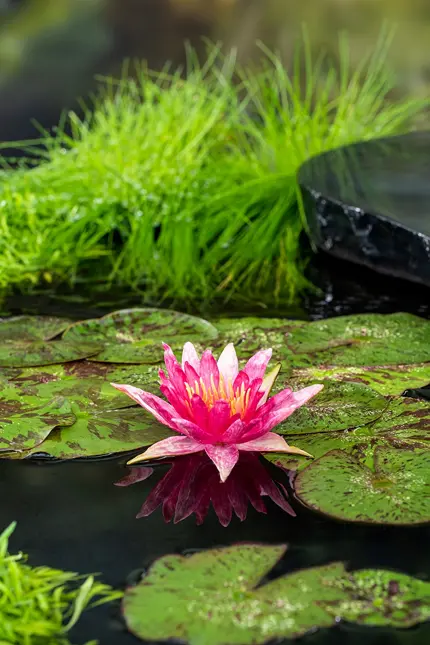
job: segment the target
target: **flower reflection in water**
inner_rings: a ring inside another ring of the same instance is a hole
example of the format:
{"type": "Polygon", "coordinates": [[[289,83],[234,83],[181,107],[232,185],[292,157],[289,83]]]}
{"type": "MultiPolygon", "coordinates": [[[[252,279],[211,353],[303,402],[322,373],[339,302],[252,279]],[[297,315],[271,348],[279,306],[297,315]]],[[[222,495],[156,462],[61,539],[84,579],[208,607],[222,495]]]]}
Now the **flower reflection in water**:
{"type": "MultiPolygon", "coordinates": [[[[136,518],[147,517],[161,505],[165,521],[177,523],[195,513],[197,524],[202,524],[206,517],[211,504],[222,526],[228,526],[234,513],[242,521],[246,519],[249,502],[260,513],[267,513],[263,497],[268,497],[283,510],[294,517],[295,513],[287,500],[287,492],[282,483],[274,478],[257,453],[242,453],[230,476],[225,482],[221,482],[217,468],[205,453],[197,453],[172,459],[170,469],[152,490],[136,518]]],[[[146,467],[136,467],[131,470],[130,474],[116,484],[118,486],[128,486],[144,480],[152,475],[154,469],[146,467]]]]}

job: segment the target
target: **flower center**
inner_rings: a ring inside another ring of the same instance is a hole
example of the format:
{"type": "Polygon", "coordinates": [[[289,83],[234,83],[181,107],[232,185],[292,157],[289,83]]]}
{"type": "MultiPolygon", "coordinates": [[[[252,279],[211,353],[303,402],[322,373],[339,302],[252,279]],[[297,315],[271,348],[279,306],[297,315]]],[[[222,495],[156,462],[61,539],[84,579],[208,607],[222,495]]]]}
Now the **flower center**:
{"type": "Polygon", "coordinates": [[[223,377],[220,375],[218,388],[216,386],[212,375],[209,388],[206,386],[202,378],[201,378],[192,385],[185,383],[185,387],[190,400],[194,394],[199,395],[209,410],[214,406],[218,400],[227,401],[230,405],[231,417],[239,413],[242,419],[248,406],[250,391],[245,389],[244,382],[240,388],[233,389],[233,385],[231,379],[226,383],[223,377]]]}

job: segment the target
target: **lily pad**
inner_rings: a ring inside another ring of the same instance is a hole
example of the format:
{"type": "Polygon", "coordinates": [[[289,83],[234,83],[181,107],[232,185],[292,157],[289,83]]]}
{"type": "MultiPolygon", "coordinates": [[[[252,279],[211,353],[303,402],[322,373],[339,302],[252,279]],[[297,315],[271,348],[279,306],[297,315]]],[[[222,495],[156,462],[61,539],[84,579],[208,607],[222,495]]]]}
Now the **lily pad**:
{"type": "Polygon", "coordinates": [[[400,525],[422,524],[430,521],[430,451],[421,449],[409,450],[385,447],[376,447],[374,454],[375,461],[373,470],[363,465],[347,452],[340,450],[332,450],[300,472],[295,481],[294,487],[298,499],[309,508],[344,521],[400,525]]]}
{"type": "Polygon", "coordinates": [[[220,335],[214,346],[220,349],[230,342],[234,343],[239,358],[246,359],[259,350],[272,347],[274,360],[281,360],[291,357],[292,353],[288,348],[286,342],[292,330],[303,327],[307,324],[303,321],[273,318],[246,317],[248,318],[220,318],[213,321],[220,335]]]}
{"type": "Polygon", "coordinates": [[[246,544],[200,552],[188,557],[169,555],[157,560],[136,586],[127,589],[123,601],[123,611],[128,628],[138,637],[149,642],[172,641],[201,645],[259,645],[270,641],[303,636],[308,631],[332,626],[342,619],[365,625],[385,625],[405,627],[420,623],[429,617],[429,584],[406,575],[386,571],[364,570],[350,573],[338,562],[294,572],[277,578],[265,584],[261,582],[285,552],[285,547],[246,544]]]}
{"type": "Polygon", "coordinates": [[[340,615],[345,620],[371,626],[390,626],[402,628],[411,627],[430,619],[430,583],[397,572],[378,570],[362,570],[349,574],[341,583],[342,587],[350,597],[347,601],[324,605],[327,610],[335,615],[340,615]]]}
{"type": "Polygon", "coordinates": [[[72,323],[69,319],[45,316],[35,316],[26,315],[0,319],[0,343],[7,341],[20,341],[49,340],[60,334],[72,323]]]}
{"type": "Polygon", "coordinates": [[[387,405],[387,401],[384,397],[373,390],[363,385],[355,383],[340,383],[328,381],[320,394],[308,402],[306,406],[300,408],[282,424],[277,427],[277,432],[283,434],[316,433],[346,429],[368,424],[381,416],[387,405]]]}
{"type": "Polygon", "coordinates": [[[42,453],[58,459],[71,459],[85,457],[91,457],[128,452],[151,445],[156,442],[172,435],[167,427],[158,423],[151,418],[140,408],[130,408],[119,410],[103,410],[91,412],[79,410],[72,406],[77,421],[70,427],[57,427],[38,448],[29,452],[25,456],[32,456],[42,453]]]}
{"type": "Polygon", "coordinates": [[[100,349],[100,344],[88,342],[81,342],[77,343],[60,340],[49,342],[40,341],[28,342],[11,342],[0,344],[0,366],[7,367],[19,367],[42,366],[64,362],[73,361],[88,357],[97,353],[100,349]]]}
{"type": "Polygon", "coordinates": [[[70,426],[74,423],[75,419],[68,402],[63,399],[54,399],[54,401],[38,399],[32,402],[28,397],[18,396],[12,397],[9,389],[9,398],[0,397],[0,453],[16,452],[21,453],[39,445],[48,437],[54,427],[59,425],[70,426]]]}
{"type": "Polygon", "coordinates": [[[399,313],[390,315],[368,314],[341,317],[320,321],[315,321],[291,331],[287,341],[288,347],[295,355],[294,362],[296,366],[316,365],[321,366],[376,366],[430,362],[430,322],[410,314],[399,313]]]}
{"type": "Polygon", "coordinates": [[[186,558],[179,556],[166,556],[157,561],[151,568],[140,584],[127,590],[123,602],[123,608],[128,628],[140,638],[150,641],[180,640],[195,645],[259,644],[275,638],[299,636],[318,626],[331,626],[336,619],[318,605],[322,595],[333,602],[346,598],[346,594],[330,582],[344,574],[343,565],[337,563],[292,574],[260,587],[255,587],[282,555],[286,547],[251,545],[244,545],[201,552],[186,558]]]}
{"type": "MultiPolygon", "coordinates": [[[[351,454],[363,464],[373,467],[373,451],[378,446],[390,446],[398,448],[430,448],[430,435],[427,429],[430,425],[430,406],[426,403],[418,400],[401,397],[389,400],[386,408],[377,420],[366,425],[348,430],[316,433],[288,434],[287,441],[292,445],[297,445],[315,458],[321,457],[328,452],[335,449],[345,451],[351,454]]],[[[309,458],[298,455],[280,454],[266,454],[265,458],[281,468],[294,471],[300,471],[307,467],[313,461],[309,458]]]]}
{"type": "Polygon", "coordinates": [[[292,381],[301,385],[315,383],[327,380],[361,383],[370,387],[379,393],[385,395],[400,395],[407,389],[414,389],[423,387],[430,383],[430,362],[421,364],[399,365],[388,367],[360,367],[314,368],[313,367],[294,370],[292,376],[292,381]]]}
{"type": "Polygon", "coordinates": [[[89,340],[102,343],[106,347],[96,356],[92,356],[93,360],[105,362],[137,364],[142,363],[157,363],[163,361],[163,355],[161,343],[166,342],[178,347],[183,345],[187,341],[208,341],[218,337],[218,331],[212,324],[205,320],[189,315],[167,310],[146,308],[148,309],[131,309],[118,311],[98,319],[87,320],[71,325],[62,336],[67,340],[76,342],[84,340],[89,340]]]}

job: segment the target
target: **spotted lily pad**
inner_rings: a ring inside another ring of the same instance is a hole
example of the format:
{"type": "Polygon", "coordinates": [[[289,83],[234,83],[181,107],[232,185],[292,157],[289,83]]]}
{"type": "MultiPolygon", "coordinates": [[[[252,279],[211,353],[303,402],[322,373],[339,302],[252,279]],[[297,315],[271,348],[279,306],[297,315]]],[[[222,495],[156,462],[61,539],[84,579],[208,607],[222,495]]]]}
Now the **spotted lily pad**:
{"type": "Polygon", "coordinates": [[[430,383],[430,362],[421,364],[399,365],[388,367],[365,367],[307,368],[294,370],[292,377],[292,383],[303,385],[329,380],[360,383],[368,386],[383,395],[401,395],[407,389],[414,389],[423,387],[430,383]]]}
{"type": "Polygon", "coordinates": [[[97,356],[92,356],[93,360],[105,362],[138,364],[161,362],[163,358],[161,345],[163,341],[178,347],[183,345],[187,341],[199,341],[206,342],[218,337],[218,330],[209,322],[200,318],[168,310],[144,308],[145,309],[131,309],[118,311],[98,319],[87,320],[71,325],[62,336],[69,341],[79,342],[83,340],[102,343],[105,347],[97,356]]]}
{"type": "Polygon", "coordinates": [[[405,450],[380,446],[375,448],[373,469],[364,466],[352,456],[341,450],[333,450],[316,460],[298,474],[294,486],[297,498],[310,508],[335,518],[348,521],[399,525],[420,524],[430,522],[430,451],[425,449],[405,450]]]}
{"type": "Polygon", "coordinates": [[[259,350],[271,347],[273,351],[274,360],[283,360],[288,358],[293,354],[288,348],[286,342],[292,330],[302,327],[307,324],[303,321],[273,318],[266,318],[248,317],[246,318],[221,318],[214,321],[220,335],[214,344],[216,348],[220,349],[230,342],[234,343],[239,358],[246,359],[259,350]]]}
{"type": "Polygon", "coordinates": [[[157,560],[138,584],[127,589],[123,601],[123,611],[128,629],[138,637],[149,642],[172,641],[200,645],[257,645],[276,640],[299,637],[316,628],[329,627],[343,619],[360,624],[410,626],[426,620],[430,612],[428,601],[430,584],[406,575],[372,569],[348,573],[341,562],[297,571],[277,578],[265,584],[260,583],[285,552],[285,547],[247,544],[200,552],[190,556],[168,555],[157,560]]]}
{"type": "MultiPolygon", "coordinates": [[[[288,434],[287,441],[292,445],[296,445],[317,458],[321,457],[328,452],[335,449],[345,451],[351,454],[363,464],[373,467],[373,451],[378,446],[390,446],[398,448],[430,448],[430,435],[427,429],[430,425],[430,407],[427,402],[401,397],[387,400],[387,406],[376,420],[366,425],[342,431],[334,431],[314,433],[311,429],[308,433],[298,434],[288,434]]],[[[300,471],[312,463],[311,459],[299,455],[279,454],[265,454],[266,459],[287,470],[300,471]]],[[[293,416],[290,421],[295,421],[293,416]]]]}
{"type": "Polygon", "coordinates": [[[14,397],[9,388],[7,395],[0,398],[0,453],[16,452],[21,453],[39,445],[46,439],[54,427],[59,425],[70,426],[74,423],[75,419],[69,403],[63,399],[47,400],[21,396],[17,392],[14,397]]]}
{"type": "Polygon", "coordinates": [[[261,579],[274,566],[286,548],[281,546],[244,545],[201,552],[186,558],[179,556],[166,556],[157,561],[151,568],[140,584],[127,590],[123,604],[124,613],[128,627],[138,637],[150,641],[179,640],[195,645],[259,644],[275,638],[300,636],[316,626],[331,626],[336,619],[318,605],[318,600],[323,596],[335,603],[347,598],[345,593],[330,582],[344,573],[344,567],[338,563],[292,574],[263,586],[256,588],[261,579]]]}
{"type": "Polygon", "coordinates": [[[345,620],[371,626],[411,627],[430,619],[430,583],[397,572],[367,569],[352,573],[345,577],[340,583],[349,596],[348,600],[333,604],[325,603],[324,608],[334,615],[339,615],[345,620]]]}
{"type": "Polygon", "coordinates": [[[20,341],[49,340],[60,334],[70,325],[71,321],[67,319],[47,316],[35,316],[26,315],[0,319],[0,344],[6,341],[20,341]]]}
{"type": "Polygon", "coordinates": [[[309,365],[316,366],[382,366],[389,365],[423,363],[430,361],[430,322],[409,314],[400,313],[391,315],[371,314],[348,316],[313,322],[293,330],[287,340],[288,347],[295,355],[294,362],[297,367],[309,365]]]}
{"type": "Polygon", "coordinates": [[[366,386],[355,383],[348,383],[326,382],[323,391],[306,405],[300,408],[283,423],[277,427],[277,432],[283,434],[316,433],[353,428],[358,426],[367,424],[380,417],[387,406],[387,402],[385,398],[366,386]]]}
{"type": "Polygon", "coordinates": [[[72,342],[60,340],[48,342],[43,341],[25,342],[13,342],[0,344],[0,366],[7,367],[19,367],[42,366],[64,362],[74,361],[94,355],[100,350],[100,344],[89,342],[72,342]]]}
{"type": "Polygon", "coordinates": [[[72,459],[80,457],[91,457],[132,451],[136,449],[148,446],[171,435],[169,429],[150,418],[141,408],[130,408],[119,410],[103,410],[91,412],[71,406],[76,417],[76,422],[70,427],[57,427],[38,448],[29,452],[26,456],[32,456],[42,453],[60,459],[72,459]]]}

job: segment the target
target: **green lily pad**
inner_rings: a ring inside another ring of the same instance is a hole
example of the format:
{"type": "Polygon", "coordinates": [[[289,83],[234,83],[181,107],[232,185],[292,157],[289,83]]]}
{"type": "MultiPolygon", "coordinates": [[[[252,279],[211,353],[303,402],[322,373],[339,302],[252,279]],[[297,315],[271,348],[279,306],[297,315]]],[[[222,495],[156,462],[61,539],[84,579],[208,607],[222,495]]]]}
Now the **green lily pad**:
{"type": "Polygon", "coordinates": [[[316,628],[330,627],[342,619],[365,625],[384,625],[407,627],[423,622],[430,615],[429,594],[430,584],[399,573],[374,570],[364,570],[351,573],[346,571],[342,563],[337,562],[318,567],[300,570],[274,579],[266,584],[261,584],[262,578],[267,575],[285,551],[285,547],[245,544],[200,552],[188,557],[169,555],[157,560],[136,586],[127,589],[123,601],[123,611],[128,629],[138,637],[148,642],[177,641],[197,645],[259,645],[275,639],[297,638],[316,628]]]}
{"type": "Polygon", "coordinates": [[[274,360],[283,360],[292,356],[292,352],[288,349],[286,342],[291,332],[306,325],[304,321],[273,318],[246,317],[248,318],[220,318],[213,321],[219,332],[220,336],[214,344],[216,349],[221,349],[230,342],[234,343],[238,357],[245,360],[261,349],[272,347],[274,360]]]}
{"type": "Polygon", "coordinates": [[[274,565],[286,549],[281,546],[244,545],[201,552],[186,558],[179,556],[166,556],[155,562],[140,584],[127,590],[123,602],[123,609],[128,627],[138,637],[150,641],[180,640],[195,645],[242,645],[263,643],[275,638],[299,636],[318,626],[325,627],[333,625],[336,619],[318,605],[318,601],[323,597],[332,602],[340,602],[347,595],[330,582],[344,574],[343,566],[337,563],[289,575],[261,587],[255,588],[262,578],[274,565]]]}
{"type": "Polygon", "coordinates": [[[57,427],[38,448],[29,452],[25,456],[32,456],[42,453],[58,459],[71,459],[85,457],[92,457],[132,451],[139,448],[146,447],[172,435],[168,428],[149,417],[142,408],[130,408],[119,410],[101,410],[92,412],[76,409],[72,406],[77,419],[71,427],[57,427]]]}
{"type": "Polygon", "coordinates": [[[70,426],[74,423],[75,419],[68,402],[63,399],[56,399],[52,401],[40,399],[33,400],[29,397],[18,396],[14,397],[8,389],[9,398],[0,397],[0,453],[16,452],[20,453],[40,445],[57,425],[70,426]]]}
{"type": "Polygon", "coordinates": [[[189,315],[167,310],[146,308],[148,309],[132,309],[118,311],[98,319],[87,320],[71,325],[62,336],[66,339],[76,341],[89,340],[102,343],[105,347],[97,356],[93,356],[92,360],[105,362],[137,364],[142,363],[157,363],[163,360],[162,342],[166,342],[177,348],[181,346],[187,341],[196,341],[205,342],[215,339],[218,335],[217,329],[208,321],[189,315]]]}
{"type": "Polygon", "coordinates": [[[379,417],[388,405],[385,398],[370,388],[356,383],[341,383],[328,381],[324,385],[324,389],[304,406],[295,411],[284,423],[277,427],[276,431],[281,434],[318,433],[352,428],[370,423],[379,417]]]}
{"type": "Polygon", "coordinates": [[[391,315],[369,314],[339,317],[321,321],[315,321],[293,330],[287,340],[288,348],[295,354],[294,363],[296,367],[309,365],[316,366],[378,366],[402,364],[424,363],[430,361],[430,322],[409,314],[400,313],[391,315]]]}
{"type": "MultiPolygon", "coordinates": [[[[426,429],[430,424],[430,407],[427,402],[403,397],[399,397],[394,399],[388,400],[388,404],[380,417],[367,425],[347,430],[315,433],[311,431],[301,434],[289,434],[286,438],[288,443],[299,447],[309,453],[315,458],[319,458],[332,450],[342,450],[351,454],[363,464],[373,467],[373,451],[378,446],[390,446],[398,448],[424,448],[429,447],[430,435],[426,429]]],[[[278,454],[265,454],[266,459],[287,470],[300,471],[312,463],[311,459],[300,455],[278,454]]]]}
{"type": "Polygon", "coordinates": [[[357,367],[317,368],[294,369],[291,381],[302,386],[327,380],[361,383],[370,387],[382,395],[400,395],[407,389],[414,389],[423,387],[430,383],[430,363],[401,365],[387,367],[357,367]]]}
{"type": "Polygon", "coordinates": [[[294,486],[297,498],[308,507],[335,518],[352,522],[374,523],[398,525],[422,524],[430,521],[430,450],[407,450],[378,446],[374,452],[374,470],[364,466],[352,456],[341,450],[333,450],[316,460],[298,474],[294,486]]]}
{"type": "Polygon", "coordinates": [[[0,344],[0,366],[7,367],[19,367],[42,366],[64,362],[73,361],[88,357],[97,353],[100,349],[100,344],[88,342],[81,342],[77,343],[60,340],[49,342],[40,341],[28,342],[11,342],[0,344]]]}
{"type": "Polygon", "coordinates": [[[47,316],[36,316],[25,315],[15,317],[0,319],[0,343],[7,341],[20,341],[49,340],[60,334],[70,325],[71,321],[67,319],[47,316]]]}
{"type": "Polygon", "coordinates": [[[348,575],[341,583],[342,589],[346,591],[350,597],[347,601],[342,601],[338,603],[325,603],[324,608],[334,615],[339,615],[345,620],[371,626],[390,626],[402,628],[411,627],[430,619],[430,583],[397,572],[378,570],[361,570],[348,575]]]}

